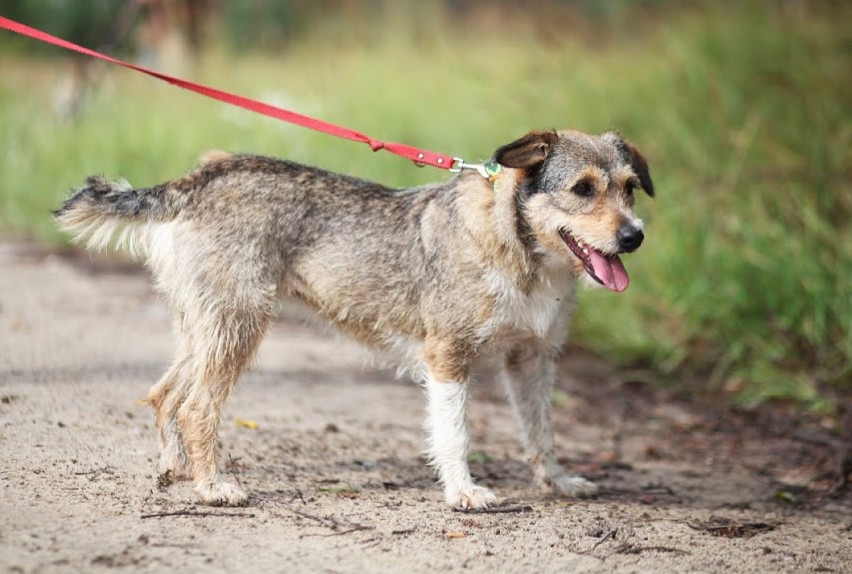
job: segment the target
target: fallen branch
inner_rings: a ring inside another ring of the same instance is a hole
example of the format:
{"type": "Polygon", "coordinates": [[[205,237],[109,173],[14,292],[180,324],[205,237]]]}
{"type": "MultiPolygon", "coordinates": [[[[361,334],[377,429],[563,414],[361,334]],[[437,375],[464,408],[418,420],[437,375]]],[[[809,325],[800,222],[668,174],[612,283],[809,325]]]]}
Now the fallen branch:
{"type": "Polygon", "coordinates": [[[231,513],[223,512],[204,511],[200,512],[194,511],[172,511],[174,512],[169,512],[146,514],[140,515],[140,519],[157,518],[176,516],[184,516],[203,517],[208,516],[231,517],[241,517],[252,518],[256,515],[252,513],[235,512],[231,513]]]}
{"type": "Polygon", "coordinates": [[[337,528],[339,524],[336,520],[318,516],[296,509],[292,507],[287,504],[282,505],[295,514],[304,518],[316,521],[322,525],[333,529],[337,528]]]}
{"type": "Polygon", "coordinates": [[[353,532],[369,530],[373,530],[375,527],[371,526],[357,525],[353,527],[346,530],[323,534],[317,533],[309,533],[301,534],[298,538],[315,537],[327,537],[338,536],[348,534],[353,532]]]}
{"type": "Polygon", "coordinates": [[[297,509],[287,504],[282,505],[295,514],[304,518],[318,522],[322,526],[337,532],[323,535],[319,534],[306,534],[300,535],[300,538],[308,536],[333,536],[345,534],[356,531],[367,530],[372,530],[376,527],[363,525],[356,523],[352,523],[345,521],[339,521],[332,517],[324,517],[311,514],[297,509]],[[347,529],[344,531],[337,531],[341,527],[347,529]]]}
{"type": "Polygon", "coordinates": [[[237,464],[242,457],[233,458],[230,452],[228,451],[229,465],[232,470],[232,474],[236,480],[237,484],[241,489],[245,490],[241,482],[239,474],[239,468],[237,464]]]}
{"type": "Polygon", "coordinates": [[[592,552],[599,546],[607,540],[614,537],[617,531],[615,528],[610,530],[603,536],[601,538],[588,552],[592,552]]]}
{"type": "Polygon", "coordinates": [[[614,538],[618,530],[617,528],[612,528],[605,533],[590,549],[586,550],[578,550],[574,552],[581,555],[593,555],[592,553],[603,543],[611,538],[614,538]]]}
{"type": "Polygon", "coordinates": [[[719,517],[711,517],[710,520],[704,523],[686,523],[690,528],[708,533],[715,536],[731,538],[742,537],[751,537],[763,532],[773,531],[778,525],[762,522],[747,522],[739,523],[732,520],[719,517]]]}
{"type": "Polygon", "coordinates": [[[108,465],[104,467],[95,469],[87,471],[74,472],[74,475],[83,476],[89,476],[101,474],[114,474],[114,469],[108,465]]]}
{"type": "Polygon", "coordinates": [[[641,554],[642,552],[651,551],[672,553],[685,554],[689,554],[689,552],[681,549],[671,547],[659,546],[636,546],[632,544],[625,543],[615,549],[615,554],[641,554]]]}
{"type": "Polygon", "coordinates": [[[515,513],[531,512],[534,508],[529,505],[520,505],[518,506],[501,507],[478,509],[469,510],[471,509],[453,508],[453,511],[468,514],[492,514],[515,513]]]}

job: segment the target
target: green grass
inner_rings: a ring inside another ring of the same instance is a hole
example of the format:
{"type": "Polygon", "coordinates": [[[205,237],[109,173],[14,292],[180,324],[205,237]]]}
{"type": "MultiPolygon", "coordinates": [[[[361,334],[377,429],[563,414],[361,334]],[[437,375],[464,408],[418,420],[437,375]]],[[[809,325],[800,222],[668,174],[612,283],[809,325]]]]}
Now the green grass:
{"type": "MultiPolygon", "coordinates": [[[[743,405],[752,406],[769,399],[789,399],[820,409],[830,409],[832,393],[849,391],[852,378],[852,156],[852,48],[852,10],[840,6],[779,11],[774,3],[723,4],[671,13],[634,25],[620,21],[607,30],[578,28],[558,44],[537,42],[532,32],[488,29],[453,35],[435,29],[415,43],[405,33],[372,31],[367,47],[355,42],[336,43],[324,34],[277,55],[248,54],[237,58],[220,49],[204,56],[193,78],[356,129],[375,136],[478,160],[533,127],[572,127],[595,132],[617,127],[648,156],[659,198],[638,200],[638,210],[648,223],[646,245],[625,261],[633,281],[627,293],[583,292],[573,338],[622,363],[650,365],[674,384],[701,390],[726,389],[743,405]]],[[[0,118],[3,160],[0,166],[0,230],[7,235],[33,237],[49,243],[62,242],[48,215],[70,188],[92,173],[124,176],[137,185],[148,185],[183,174],[203,150],[220,148],[282,156],[400,186],[439,180],[446,174],[353,144],[250,114],[116,68],[106,68],[84,116],[77,123],[59,123],[50,114],[50,95],[62,66],[58,60],[39,61],[0,56],[0,118]]]]}

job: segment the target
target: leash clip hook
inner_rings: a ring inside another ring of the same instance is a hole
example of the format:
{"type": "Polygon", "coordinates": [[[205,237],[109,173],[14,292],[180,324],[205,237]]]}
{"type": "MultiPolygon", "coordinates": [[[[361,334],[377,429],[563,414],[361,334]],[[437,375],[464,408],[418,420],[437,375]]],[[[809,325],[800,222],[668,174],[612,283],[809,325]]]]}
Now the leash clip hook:
{"type": "Polygon", "coordinates": [[[458,173],[465,169],[471,169],[475,170],[484,178],[489,179],[490,177],[489,173],[488,173],[484,164],[467,163],[463,158],[455,157],[453,160],[453,166],[448,170],[453,173],[458,173]]]}
{"type": "Polygon", "coordinates": [[[471,169],[476,171],[485,179],[493,184],[500,176],[502,168],[500,164],[494,161],[490,161],[483,163],[467,163],[461,158],[454,158],[453,166],[450,169],[451,172],[457,173],[464,169],[471,169]]]}

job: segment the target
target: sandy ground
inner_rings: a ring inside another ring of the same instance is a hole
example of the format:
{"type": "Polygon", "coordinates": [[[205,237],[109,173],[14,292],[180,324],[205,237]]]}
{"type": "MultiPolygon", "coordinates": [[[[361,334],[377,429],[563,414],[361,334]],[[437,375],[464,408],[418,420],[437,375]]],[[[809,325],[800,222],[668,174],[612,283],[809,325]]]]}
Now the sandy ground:
{"type": "Polygon", "coordinates": [[[58,572],[121,569],[138,571],[273,572],[852,572],[852,499],[848,491],[834,491],[838,450],[819,428],[809,441],[794,440],[786,427],[675,400],[579,351],[569,353],[561,373],[554,414],[558,448],[566,465],[599,482],[604,490],[597,499],[585,501],[548,497],[528,487],[529,472],[515,437],[509,411],[496,386],[484,379],[476,387],[471,417],[474,441],[473,472],[503,498],[502,513],[459,513],[444,507],[431,473],[421,460],[423,403],[420,388],[385,371],[366,368],[360,348],[286,318],[278,322],[263,345],[256,366],[235,391],[223,417],[221,444],[227,472],[252,493],[250,507],[220,510],[196,505],[189,484],[158,485],[155,469],[156,441],[150,412],[137,401],[168,364],[173,346],[167,312],[143,272],[94,268],[7,242],[0,246],[0,568],[8,572],[58,572]]]}

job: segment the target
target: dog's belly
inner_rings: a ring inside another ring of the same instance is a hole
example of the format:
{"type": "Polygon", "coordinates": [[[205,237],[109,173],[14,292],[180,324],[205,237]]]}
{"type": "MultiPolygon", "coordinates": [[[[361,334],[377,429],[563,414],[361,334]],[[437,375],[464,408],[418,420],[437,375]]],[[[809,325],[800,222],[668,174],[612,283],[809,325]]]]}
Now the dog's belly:
{"type": "Polygon", "coordinates": [[[346,321],[335,321],[325,316],[312,305],[299,297],[287,295],[280,297],[281,307],[280,315],[286,319],[303,322],[327,332],[346,337],[363,346],[373,362],[385,366],[392,366],[402,371],[413,371],[419,368],[422,361],[422,340],[391,329],[369,329],[351,324],[346,321]]]}
{"type": "Polygon", "coordinates": [[[287,320],[303,322],[328,333],[332,336],[343,337],[358,344],[363,350],[364,366],[394,369],[398,378],[410,377],[416,381],[423,381],[426,374],[426,366],[423,359],[423,341],[402,333],[386,331],[380,334],[372,331],[369,337],[363,337],[363,330],[348,329],[343,325],[330,321],[318,313],[316,309],[301,299],[292,297],[284,297],[280,299],[282,308],[280,315],[287,320]]]}

